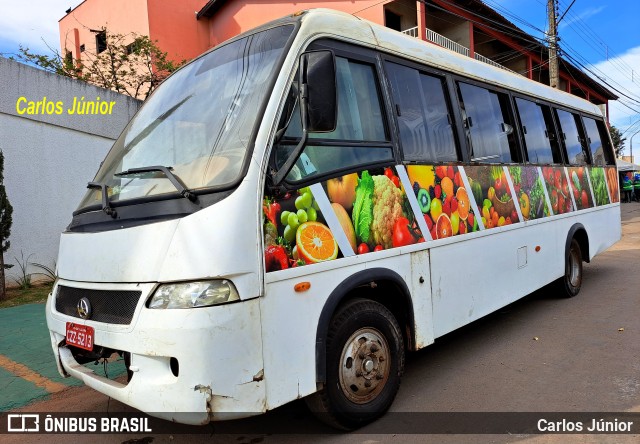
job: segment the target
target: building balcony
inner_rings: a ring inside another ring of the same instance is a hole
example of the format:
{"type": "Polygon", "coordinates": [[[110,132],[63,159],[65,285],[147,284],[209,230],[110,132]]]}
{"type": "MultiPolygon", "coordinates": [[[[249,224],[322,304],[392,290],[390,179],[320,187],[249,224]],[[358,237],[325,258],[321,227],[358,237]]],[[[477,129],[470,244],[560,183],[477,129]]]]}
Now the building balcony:
{"type": "MultiPolygon", "coordinates": [[[[470,55],[470,49],[426,27],[426,40],[439,46],[469,57],[470,55]]],[[[494,61],[487,57],[475,52],[473,57],[477,60],[494,66],[514,73],[520,74],[494,61]]],[[[410,28],[401,32],[412,37],[419,38],[419,31],[417,25],[416,27],[410,28]]]]}

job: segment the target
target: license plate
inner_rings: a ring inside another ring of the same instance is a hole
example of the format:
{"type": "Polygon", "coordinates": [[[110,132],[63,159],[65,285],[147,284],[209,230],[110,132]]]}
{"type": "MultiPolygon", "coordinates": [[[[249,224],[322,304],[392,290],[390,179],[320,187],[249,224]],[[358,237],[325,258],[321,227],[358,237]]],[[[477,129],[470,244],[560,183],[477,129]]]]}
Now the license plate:
{"type": "Polygon", "coordinates": [[[92,351],[94,342],[94,328],[89,326],[77,324],[70,322],[66,322],[66,343],[70,345],[90,351],[92,351]]]}

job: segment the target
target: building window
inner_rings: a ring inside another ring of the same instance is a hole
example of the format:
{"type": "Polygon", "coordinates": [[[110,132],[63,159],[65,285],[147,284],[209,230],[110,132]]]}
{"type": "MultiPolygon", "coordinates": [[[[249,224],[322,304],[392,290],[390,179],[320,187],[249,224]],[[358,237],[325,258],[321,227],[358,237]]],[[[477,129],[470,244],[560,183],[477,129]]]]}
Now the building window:
{"type": "Polygon", "coordinates": [[[107,48],[107,42],[106,31],[102,31],[96,34],[96,51],[98,54],[106,50],[107,48]]]}
{"type": "Polygon", "coordinates": [[[81,44],[80,47],[80,51],[81,53],[85,51],[85,44],[81,44]]]}
{"type": "Polygon", "coordinates": [[[393,29],[397,31],[402,31],[401,26],[401,16],[387,9],[386,8],[384,12],[385,14],[385,26],[391,29],[393,29]]]}
{"type": "Polygon", "coordinates": [[[73,62],[73,58],[72,53],[71,51],[66,51],[64,59],[64,62],[65,66],[69,67],[72,66],[73,62]]]}
{"type": "Polygon", "coordinates": [[[136,52],[140,51],[140,42],[137,40],[135,40],[135,41],[127,45],[126,46],[126,53],[129,55],[136,52]]]}

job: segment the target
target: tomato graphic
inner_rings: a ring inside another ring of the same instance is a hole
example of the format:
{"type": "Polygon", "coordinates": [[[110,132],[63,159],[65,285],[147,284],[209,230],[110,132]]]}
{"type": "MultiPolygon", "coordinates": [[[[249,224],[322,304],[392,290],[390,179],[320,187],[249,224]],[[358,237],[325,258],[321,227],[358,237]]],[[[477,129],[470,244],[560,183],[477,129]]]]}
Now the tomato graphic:
{"type": "Polygon", "coordinates": [[[399,247],[414,244],[416,240],[410,230],[410,224],[408,219],[404,217],[399,217],[395,222],[393,231],[392,242],[393,247],[399,247]]]}

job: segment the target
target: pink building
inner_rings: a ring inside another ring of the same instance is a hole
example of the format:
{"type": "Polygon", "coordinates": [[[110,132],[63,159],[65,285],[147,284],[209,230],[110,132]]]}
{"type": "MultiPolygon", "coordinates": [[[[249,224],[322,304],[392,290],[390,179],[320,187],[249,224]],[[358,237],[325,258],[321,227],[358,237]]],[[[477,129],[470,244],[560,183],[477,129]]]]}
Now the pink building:
{"type": "MultiPolygon", "coordinates": [[[[103,37],[102,30],[123,34],[130,32],[147,35],[174,60],[190,59],[210,48],[234,36],[271,20],[306,9],[323,7],[343,11],[466,55],[475,59],[514,71],[533,80],[549,84],[549,78],[547,49],[500,14],[479,0],[394,0],[390,1],[368,0],[338,0],[285,2],[281,0],[86,0],[59,21],[62,51],[71,51],[73,58],[82,57],[83,48],[95,50],[103,37]]],[[[559,88],[599,105],[606,114],[608,101],[617,99],[616,95],[567,61],[561,59],[559,64],[560,76],[559,88]]]]}
{"type": "Polygon", "coordinates": [[[59,20],[60,42],[63,55],[70,52],[73,59],[82,59],[82,54],[85,50],[94,53],[99,53],[107,32],[126,35],[132,33],[149,36],[162,50],[166,52],[171,60],[177,61],[185,59],[190,60],[211,47],[209,36],[209,22],[196,20],[196,13],[208,2],[205,0],[85,0],[77,6],[67,11],[66,15],[59,20]]]}

